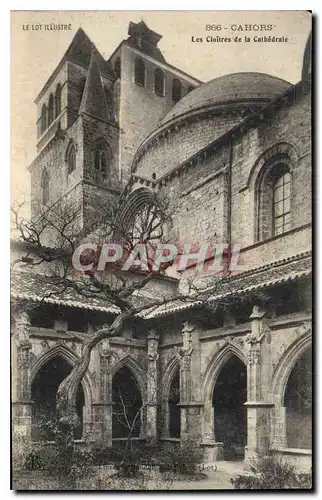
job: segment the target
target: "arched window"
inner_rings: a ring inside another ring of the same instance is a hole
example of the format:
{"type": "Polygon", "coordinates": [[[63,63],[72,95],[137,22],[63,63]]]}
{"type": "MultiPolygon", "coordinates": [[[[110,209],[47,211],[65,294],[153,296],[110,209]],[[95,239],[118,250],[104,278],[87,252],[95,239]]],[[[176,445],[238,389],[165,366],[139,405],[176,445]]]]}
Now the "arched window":
{"type": "Polygon", "coordinates": [[[117,77],[118,78],[120,78],[121,74],[121,61],[119,57],[118,57],[115,62],[114,66],[114,70],[117,77]]]}
{"type": "Polygon", "coordinates": [[[44,169],[42,176],[41,184],[42,192],[42,201],[43,205],[46,205],[48,203],[49,199],[49,181],[50,181],[48,172],[45,170],[44,169]]]}
{"type": "Polygon", "coordinates": [[[41,116],[41,124],[40,131],[42,135],[45,131],[47,127],[47,107],[45,103],[42,107],[41,116]]]}
{"type": "Polygon", "coordinates": [[[181,81],[179,79],[175,78],[172,83],[172,99],[174,103],[178,102],[181,99],[182,89],[181,81]]]}
{"type": "Polygon", "coordinates": [[[145,66],[144,62],[141,58],[137,58],[135,61],[135,82],[136,84],[141,86],[145,86],[145,66]]]}
{"type": "Polygon", "coordinates": [[[264,167],[263,172],[259,177],[258,183],[256,188],[257,202],[257,217],[256,240],[261,241],[283,233],[291,229],[291,174],[287,162],[283,161],[276,161],[272,160],[270,166],[264,167]]]}
{"type": "Polygon", "coordinates": [[[290,172],[286,172],[286,173],[277,178],[274,184],[274,235],[280,234],[286,231],[291,228],[290,198],[291,176],[290,172]]]}
{"type": "Polygon", "coordinates": [[[154,73],[154,93],[160,96],[164,96],[164,89],[165,79],[163,71],[161,69],[157,68],[154,73]]]}
{"type": "Polygon", "coordinates": [[[109,166],[110,152],[108,146],[105,141],[102,139],[95,142],[93,149],[93,154],[94,168],[96,172],[100,174],[101,177],[106,178],[108,172],[109,166]]]}
{"type": "Polygon", "coordinates": [[[56,89],[55,98],[55,119],[61,112],[61,86],[62,85],[58,84],[56,89]]]}
{"type": "Polygon", "coordinates": [[[67,151],[67,155],[66,155],[68,174],[69,174],[75,170],[76,166],[76,152],[74,143],[71,143],[67,151]]]}
{"type": "Polygon", "coordinates": [[[48,110],[48,126],[50,126],[54,119],[54,101],[53,94],[51,94],[49,99],[48,110]]]}

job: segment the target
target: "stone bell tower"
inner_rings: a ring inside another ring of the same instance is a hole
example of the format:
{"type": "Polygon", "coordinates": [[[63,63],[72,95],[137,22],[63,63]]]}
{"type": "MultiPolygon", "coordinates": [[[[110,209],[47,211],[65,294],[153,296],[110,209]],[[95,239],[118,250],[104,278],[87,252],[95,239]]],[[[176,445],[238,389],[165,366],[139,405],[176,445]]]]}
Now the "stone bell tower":
{"type": "Polygon", "coordinates": [[[81,28],[79,29],[62,59],[45,84],[35,101],[38,108],[37,133],[37,155],[30,167],[31,177],[32,217],[35,217],[54,204],[65,198],[80,205],[80,226],[84,223],[88,215],[99,206],[118,196],[120,189],[118,177],[118,164],[119,160],[118,147],[119,128],[116,120],[114,92],[115,73],[81,28]]]}

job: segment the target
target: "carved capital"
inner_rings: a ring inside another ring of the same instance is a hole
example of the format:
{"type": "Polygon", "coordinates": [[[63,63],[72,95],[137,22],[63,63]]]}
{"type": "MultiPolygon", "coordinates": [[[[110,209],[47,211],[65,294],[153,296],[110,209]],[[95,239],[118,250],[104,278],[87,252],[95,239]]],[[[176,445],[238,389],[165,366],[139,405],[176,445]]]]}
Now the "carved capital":
{"type": "Polygon", "coordinates": [[[153,334],[149,334],[148,341],[148,347],[147,358],[151,361],[155,361],[159,358],[158,349],[158,338],[157,334],[153,330],[153,334]]]}
{"type": "Polygon", "coordinates": [[[105,358],[108,358],[112,356],[113,352],[111,348],[109,339],[105,339],[101,341],[99,345],[99,351],[101,356],[105,358]]]}

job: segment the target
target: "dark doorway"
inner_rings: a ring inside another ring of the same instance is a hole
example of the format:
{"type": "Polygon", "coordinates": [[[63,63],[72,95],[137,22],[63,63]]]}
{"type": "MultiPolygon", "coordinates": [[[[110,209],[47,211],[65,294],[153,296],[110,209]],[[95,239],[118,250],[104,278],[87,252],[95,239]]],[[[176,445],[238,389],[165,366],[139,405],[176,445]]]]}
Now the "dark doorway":
{"type": "Polygon", "coordinates": [[[112,434],[113,438],[138,437],[140,433],[141,423],[142,399],[140,390],[137,382],[131,371],[126,366],[117,372],[113,378],[112,385],[112,434]]]}
{"type": "Polygon", "coordinates": [[[236,356],[232,355],[222,369],[216,383],[213,394],[214,422],[214,431],[216,442],[223,442],[224,454],[224,460],[244,460],[244,448],[247,443],[247,430],[246,409],[244,405],[247,397],[247,374],[246,367],[242,361],[236,356]]]}
{"type": "Polygon", "coordinates": [[[169,406],[169,436],[175,438],[180,438],[181,428],[181,423],[180,406],[178,406],[180,399],[180,379],[179,368],[175,374],[172,380],[170,387],[168,402],[169,406]]]}
{"type": "MultiPolygon", "coordinates": [[[[32,384],[31,391],[31,398],[33,402],[32,415],[32,439],[36,440],[42,439],[51,440],[55,439],[53,433],[47,430],[44,425],[47,422],[56,420],[56,393],[61,382],[68,376],[73,367],[63,358],[59,356],[55,356],[43,365],[37,374],[32,384]]],[[[80,419],[81,424],[75,432],[75,439],[79,439],[82,437],[83,425],[84,392],[80,384],[77,394],[77,413],[80,419]]]]}
{"type": "Polygon", "coordinates": [[[285,391],[284,402],[286,409],[286,418],[287,444],[289,448],[294,448],[311,449],[312,445],[312,352],[309,348],[295,364],[290,374],[285,391]]]}

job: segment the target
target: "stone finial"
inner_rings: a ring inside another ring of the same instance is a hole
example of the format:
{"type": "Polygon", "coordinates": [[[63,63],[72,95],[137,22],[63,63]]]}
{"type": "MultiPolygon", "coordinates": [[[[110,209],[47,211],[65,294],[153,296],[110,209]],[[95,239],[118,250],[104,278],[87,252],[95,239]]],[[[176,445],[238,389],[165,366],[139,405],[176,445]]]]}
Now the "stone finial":
{"type": "Polygon", "coordinates": [[[22,311],[19,315],[16,320],[16,335],[18,343],[21,347],[31,348],[31,344],[29,339],[30,333],[30,319],[28,314],[26,311],[22,311]]]}

